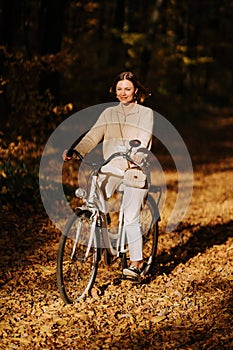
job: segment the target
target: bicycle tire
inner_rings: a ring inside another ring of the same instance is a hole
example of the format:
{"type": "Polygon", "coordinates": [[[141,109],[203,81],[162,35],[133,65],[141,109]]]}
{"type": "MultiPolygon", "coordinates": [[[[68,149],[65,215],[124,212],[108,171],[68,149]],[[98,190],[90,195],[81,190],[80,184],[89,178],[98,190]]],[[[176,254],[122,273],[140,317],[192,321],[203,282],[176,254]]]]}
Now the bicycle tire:
{"type": "Polygon", "coordinates": [[[95,232],[92,243],[92,244],[87,257],[84,257],[88,250],[88,241],[90,237],[91,227],[90,215],[88,215],[88,211],[84,212],[81,210],[77,210],[69,219],[65,227],[64,232],[61,236],[59,244],[57,260],[57,282],[59,291],[62,298],[65,303],[70,304],[77,302],[89,295],[97,274],[99,255],[99,245],[97,232],[95,232]],[[77,227],[78,223],[80,228],[79,234],[77,237],[77,227]],[[75,244],[75,237],[77,241],[75,244]]]}
{"type": "Polygon", "coordinates": [[[159,228],[158,223],[160,219],[159,211],[156,203],[153,197],[149,194],[147,198],[146,202],[141,211],[140,217],[140,221],[142,233],[143,241],[143,259],[146,264],[142,275],[151,274],[153,266],[155,262],[157,248],[158,242],[159,228]]]}

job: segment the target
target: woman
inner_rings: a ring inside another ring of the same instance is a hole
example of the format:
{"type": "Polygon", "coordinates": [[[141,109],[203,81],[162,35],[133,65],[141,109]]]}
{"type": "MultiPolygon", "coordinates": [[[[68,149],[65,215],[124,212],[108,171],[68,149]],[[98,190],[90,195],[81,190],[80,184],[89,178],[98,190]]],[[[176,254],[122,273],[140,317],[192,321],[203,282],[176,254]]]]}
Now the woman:
{"type": "MultiPolygon", "coordinates": [[[[103,111],[95,124],[79,143],[75,148],[83,157],[89,152],[103,139],[103,155],[105,160],[115,152],[126,151],[129,147],[129,141],[133,139],[141,140],[140,148],[143,147],[149,149],[151,144],[153,124],[153,112],[150,108],[140,105],[150,95],[149,91],[141,84],[133,73],[129,72],[122,72],[116,77],[110,90],[120,102],[117,106],[107,108],[103,111]]],[[[124,188],[123,204],[124,212],[124,228],[127,238],[129,249],[131,263],[129,267],[123,270],[124,276],[139,277],[142,272],[143,263],[142,250],[142,238],[140,226],[140,210],[144,199],[148,190],[147,188],[140,189],[127,186],[123,184],[124,188]]],[[[107,200],[123,180],[124,172],[128,167],[128,163],[125,159],[115,158],[107,165],[102,167],[99,182],[103,189],[107,200]]],[[[134,149],[134,160],[140,163],[143,156],[141,153],[136,154],[136,149],[134,149]]],[[[66,155],[66,150],[63,155],[64,160],[71,159],[66,155]]]]}

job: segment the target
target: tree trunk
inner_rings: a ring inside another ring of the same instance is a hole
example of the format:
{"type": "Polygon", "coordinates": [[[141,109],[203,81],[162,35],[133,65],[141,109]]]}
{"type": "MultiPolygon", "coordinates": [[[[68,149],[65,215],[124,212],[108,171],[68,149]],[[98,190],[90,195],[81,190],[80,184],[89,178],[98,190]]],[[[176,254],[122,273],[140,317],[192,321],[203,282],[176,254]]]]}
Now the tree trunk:
{"type": "Polygon", "coordinates": [[[5,58],[4,48],[7,52],[11,52],[19,46],[18,38],[19,30],[20,26],[21,0],[2,0],[0,3],[0,43],[3,47],[0,53],[0,113],[3,120],[6,121],[8,116],[10,112],[10,104],[8,99],[7,86],[4,82],[6,75],[7,77],[8,67],[4,64],[5,58]]]}
{"type": "Polygon", "coordinates": [[[149,66],[153,50],[156,33],[158,20],[159,20],[160,12],[159,14],[160,9],[164,3],[164,0],[156,0],[154,6],[154,7],[151,12],[151,15],[150,20],[148,26],[147,35],[144,47],[142,51],[141,62],[140,75],[144,77],[144,79],[145,79],[149,71],[149,66]]]}
{"type": "MultiPolygon", "coordinates": [[[[40,24],[39,28],[40,38],[40,55],[46,55],[55,54],[59,52],[61,48],[63,29],[63,25],[65,5],[65,0],[41,0],[40,19],[40,24]]],[[[42,94],[49,90],[54,98],[54,102],[58,104],[60,96],[59,76],[59,72],[53,72],[46,69],[46,66],[41,78],[40,87],[40,91],[42,94]]]]}

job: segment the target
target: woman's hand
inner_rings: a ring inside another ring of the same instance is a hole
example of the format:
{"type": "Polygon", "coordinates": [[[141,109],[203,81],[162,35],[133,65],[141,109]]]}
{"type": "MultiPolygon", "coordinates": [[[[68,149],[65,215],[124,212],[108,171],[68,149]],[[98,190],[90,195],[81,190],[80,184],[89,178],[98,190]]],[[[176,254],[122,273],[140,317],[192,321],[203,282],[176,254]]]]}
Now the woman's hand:
{"type": "Polygon", "coordinates": [[[62,155],[62,157],[64,161],[68,161],[68,160],[72,159],[72,157],[68,157],[67,154],[67,149],[65,150],[64,151],[62,155]]]}
{"type": "Polygon", "coordinates": [[[146,159],[148,155],[142,152],[138,152],[132,155],[131,156],[132,160],[137,164],[141,165],[146,159]]]}

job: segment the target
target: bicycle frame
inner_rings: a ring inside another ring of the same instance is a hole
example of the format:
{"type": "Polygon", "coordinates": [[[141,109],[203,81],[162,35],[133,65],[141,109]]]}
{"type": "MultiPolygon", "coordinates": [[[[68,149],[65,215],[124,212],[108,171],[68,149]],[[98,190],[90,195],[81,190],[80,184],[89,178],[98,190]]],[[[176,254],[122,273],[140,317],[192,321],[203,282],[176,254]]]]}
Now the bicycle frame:
{"type": "MultiPolygon", "coordinates": [[[[98,176],[99,170],[95,170],[93,174],[88,197],[83,199],[85,203],[84,206],[80,207],[81,210],[90,210],[92,213],[91,217],[92,219],[91,229],[91,233],[86,254],[87,257],[90,249],[92,245],[95,232],[95,228],[97,223],[97,218],[101,218],[101,233],[103,238],[103,242],[105,242],[106,247],[103,247],[109,249],[112,255],[119,256],[123,252],[127,252],[124,248],[125,244],[125,239],[123,233],[123,207],[121,202],[119,213],[119,220],[118,233],[115,235],[118,237],[116,246],[115,250],[112,246],[110,242],[108,228],[103,226],[107,221],[106,215],[108,214],[104,205],[105,202],[103,194],[98,183],[98,176]],[[103,216],[105,217],[103,221],[103,216]]],[[[79,235],[78,231],[76,235],[78,242],[79,235]]],[[[78,230],[82,227],[78,227],[77,231],[78,230]]]]}
{"type": "MultiPolygon", "coordinates": [[[[116,259],[121,258],[122,274],[122,279],[128,278],[122,273],[127,266],[128,254],[127,239],[124,228],[124,203],[123,199],[124,193],[118,188],[121,199],[120,206],[117,198],[117,209],[111,210],[111,215],[112,225],[109,225],[108,218],[107,202],[103,192],[101,191],[102,185],[98,178],[101,168],[108,163],[115,157],[122,157],[141,167],[130,159],[129,151],[125,153],[120,152],[113,155],[101,165],[96,164],[84,163],[91,165],[93,169],[89,191],[79,188],[75,192],[76,196],[83,199],[83,203],[68,220],[60,240],[58,252],[57,267],[57,277],[58,287],[63,300],[67,303],[72,303],[80,300],[90,293],[92,287],[95,282],[99,262],[103,253],[104,262],[108,265],[112,264],[116,259]],[[117,213],[117,224],[115,225],[115,215],[117,213]]],[[[147,274],[151,271],[156,252],[158,240],[158,225],[159,217],[158,204],[161,194],[161,189],[158,185],[154,190],[148,192],[159,192],[157,201],[148,193],[148,197],[140,213],[141,224],[143,243],[143,258],[146,265],[138,279],[147,274]]],[[[80,154],[76,154],[82,161],[83,159],[80,154]]]]}
{"type": "MultiPolygon", "coordinates": [[[[102,220],[101,229],[103,240],[105,244],[105,248],[109,249],[111,254],[119,257],[121,253],[127,252],[127,249],[125,249],[126,239],[123,228],[123,210],[122,201],[120,206],[118,224],[117,242],[115,250],[110,242],[109,233],[106,225],[106,227],[103,226],[103,222],[107,222],[106,216],[107,214],[106,208],[104,204],[105,202],[104,196],[98,183],[98,175],[100,171],[103,166],[108,164],[112,159],[119,157],[124,158],[128,161],[137,166],[141,168],[141,165],[136,163],[130,156],[132,150],[132,146],[127,152],[117,152],[112,155],[104,162],[100,165],[93,163],[94,171],[92,178],[89,194],[87,198],[78,196],[84,200],[85,205],[79,209],[87,209],[93,212],[92,217],[93,220],[91,228],[91,235],[88,244],[87,256],[92,245],[93,239],[95,233],[95,229],[97,218],[103,218],[105,215],[105,220],[102,220]]],[[[83,158],[78,152],[74,151],[78,158],[80,158],[83,162],[83,158]]],[[[78,193],[77,189],[74,193],[78,193]]],[[[86,191],[80,191],[84,193],[86,191]]]]}

